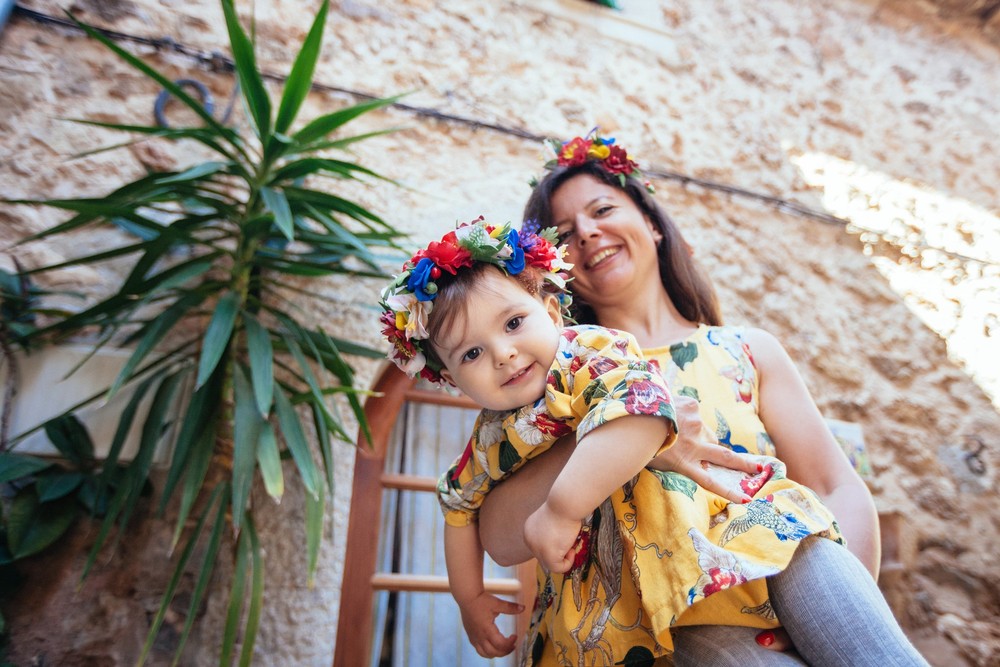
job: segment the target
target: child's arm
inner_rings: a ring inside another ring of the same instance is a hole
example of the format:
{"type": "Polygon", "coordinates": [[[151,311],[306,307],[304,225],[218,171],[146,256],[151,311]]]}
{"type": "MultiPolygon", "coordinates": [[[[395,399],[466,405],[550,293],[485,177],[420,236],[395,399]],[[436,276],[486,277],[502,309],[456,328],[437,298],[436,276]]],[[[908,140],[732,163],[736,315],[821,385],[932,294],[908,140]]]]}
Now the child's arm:
{"type": "Polygon", "coordinates": [[[583,520],[608,497],[645,467],[660,448],[670,431],[670,421],[659,417],[642,415],[627,415],[607,422],[596,428],[579,441],[574,452],[554,482],[546,500],[525,522],[525,541],[542,564],[551,571],[559,573],[568,571],[573,563],[575,543],[583,520]]]}
{"type": "Polygon", "coordinates": [[[463,625],[472,645],[482,657],[489,658],[505,656],[513,651],[516,645],[516,634],[504,638],[494,622],[499,613],[517,614],[523,611],[524,606],[493,596],[485,591],[483,583],[483,563],[484,553],[479,537],[477,524],[473,523],[467,526],[446,525],[444,534],[446,564],[451,592],[460,608],[463,625]]]}

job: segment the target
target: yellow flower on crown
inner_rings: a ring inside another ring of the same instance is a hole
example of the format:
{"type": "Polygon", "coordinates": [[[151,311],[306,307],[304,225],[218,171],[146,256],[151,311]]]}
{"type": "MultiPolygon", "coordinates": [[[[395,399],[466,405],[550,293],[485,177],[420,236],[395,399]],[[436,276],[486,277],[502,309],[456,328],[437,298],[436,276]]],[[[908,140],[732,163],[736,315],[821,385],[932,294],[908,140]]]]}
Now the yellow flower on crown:
{"type": "Polygon", "coordinates": [[[608,145],[594,143],[589,149],[587,154],[589,158],[600,160],[606,159],[610,154],[610,149],[608,145]]]}

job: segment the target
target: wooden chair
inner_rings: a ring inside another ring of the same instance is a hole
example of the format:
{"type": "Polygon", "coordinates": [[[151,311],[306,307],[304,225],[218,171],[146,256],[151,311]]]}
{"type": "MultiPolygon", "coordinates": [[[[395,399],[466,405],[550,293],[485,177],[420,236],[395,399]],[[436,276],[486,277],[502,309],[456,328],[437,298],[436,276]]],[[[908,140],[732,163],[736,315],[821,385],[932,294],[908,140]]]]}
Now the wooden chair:
{"type": "MultiPolygon", "coordinates": [[[[419,476],[386,469],[386,453],[397,420],[409,403],[479,410],[469,399],[450,395],[440,391],[418,388],[417,383],[390,365],[376,384],[375,389],[382,396],[369,398],[365,406],[365,413],[371,430],[372,442],[368,443],[359,432],[347,539],[334,667],[354,667],[371,663],[373,647],[373,602],[377,591],[445,593],[449,591],[447,577],[433,574],[377,571],[376,563],[380,548],[379,536],[385,491],[435,493],[436,477],[419,476]]],[[[517,567],[515,577],[486,580],[487,590],[497,595],[512,596],[527,609],[517,618],[516,628],[519,636],[524,637],[535,593],[534,561],[517,567]]],[[[464,633],[459,622],[454,632],[464,633]]]]}

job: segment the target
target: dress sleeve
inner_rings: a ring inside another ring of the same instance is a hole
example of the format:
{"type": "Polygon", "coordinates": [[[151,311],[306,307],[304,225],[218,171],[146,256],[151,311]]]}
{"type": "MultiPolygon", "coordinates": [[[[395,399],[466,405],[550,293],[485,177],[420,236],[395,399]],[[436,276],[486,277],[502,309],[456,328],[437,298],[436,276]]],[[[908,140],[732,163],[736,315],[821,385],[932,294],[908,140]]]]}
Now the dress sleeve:
{"type": "Polygon", "coordinates": [[[670,425],[670,435],[661,447],[660,452],[674,442],[677,430],[675,414],[669,390],[656,364],[646,361],[634,337],[626,333],[604,328],[588,328],[578,332],[569,342],[564,358],[571,360],[564,368],[562,380],[565,393],[561,396],[554,392],[552,398],[556,401],[569,402],[568,409],[578,420],[576,428],[578,441],[594,429],[612,419],[627,415],[653,415],[667,419],[670,425]]]}
{"type": "Polygon", "coordinates": [[[476,421],[470,438],[464,453],[453,462],[446,472],[442,474],[437,483],[438,500],[447,524],[459,527],[469,525],[477,520],[478,512],[486,494],[496,482],[485,471],[483,458],[476,453],[484,451],[486,443],[481,442],[481,438],[496,433],[486,412],[481,412],[476,421]]]}

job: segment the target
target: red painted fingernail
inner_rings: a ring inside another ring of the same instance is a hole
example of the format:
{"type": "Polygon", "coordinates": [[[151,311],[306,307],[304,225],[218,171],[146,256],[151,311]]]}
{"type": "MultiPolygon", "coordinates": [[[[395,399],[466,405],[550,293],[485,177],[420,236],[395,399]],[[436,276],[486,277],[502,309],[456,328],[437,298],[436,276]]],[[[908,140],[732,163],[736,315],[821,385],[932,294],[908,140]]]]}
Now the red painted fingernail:
{"type": "Polygon", "coordinates": [[[741,504],[748,504],[753,499],[749,496],[744,496],[741,501],[741,504]]]}
{"type": "Polygon", "coordinates": [[[759,463],[756,464],[757,472],[762,472],[764,468],[763,464],[759,463]]]}
{"type": "Polygon", "coordinates": [[[756,635],[755,639],[757,643],[763,647],[767,647],[771,646],[774,642],[776,638],[774,632],[770,631],[765,631],[756,635]]]}

